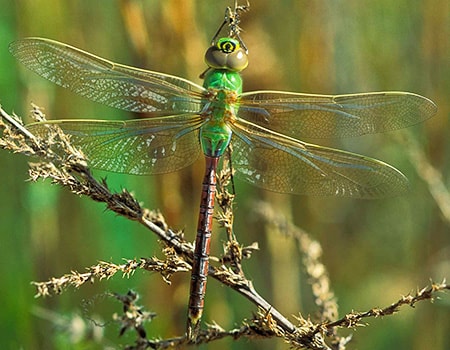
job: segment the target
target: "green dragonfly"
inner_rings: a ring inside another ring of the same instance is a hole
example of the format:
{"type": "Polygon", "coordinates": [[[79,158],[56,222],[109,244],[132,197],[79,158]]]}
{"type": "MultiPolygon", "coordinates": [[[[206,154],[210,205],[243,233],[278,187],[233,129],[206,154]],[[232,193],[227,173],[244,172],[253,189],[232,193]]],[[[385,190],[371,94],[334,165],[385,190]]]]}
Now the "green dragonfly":
{"type": "Polygon", "coordinates": [[[70,136],[73,144],[80,147],[88,158],[92,167],[114,172],[143,175],[173,172],[191,164],[203,153],[206,163],[192,272],[188,319],[188,335],[192,338],[197,332],[204,304],[216,180],[215,176],[219,159],[232,143],[232,163],[237,177],[265,189],[282,193],[361,198],[378,198],[402,194],[408,187],[407,179],[401,172],[384,162],[360,155],[304,142],[300,138],[348,137],[399,129],[429,119],[436,111],[435,103],[426,98],[409,92],[381,92],[339,95],[322,95],[275,91],[242,92],[242,79],[240,73],[248,64],[247,50],[238,36],[214,39],[204,58],[209,68],[205,73],[203,87],[180,77],[117,64],[68,45],[43,38],[29,38],[13,42],[10,46],[11,53],[26,66],[48,80],[97,102],[127,111],[147,113],[148,118],[123,121],[91,120],[58,120],[30,124],[25,127],[34,135],[45,137],[48,132],[47,124],[57,125],[70,136]]]}

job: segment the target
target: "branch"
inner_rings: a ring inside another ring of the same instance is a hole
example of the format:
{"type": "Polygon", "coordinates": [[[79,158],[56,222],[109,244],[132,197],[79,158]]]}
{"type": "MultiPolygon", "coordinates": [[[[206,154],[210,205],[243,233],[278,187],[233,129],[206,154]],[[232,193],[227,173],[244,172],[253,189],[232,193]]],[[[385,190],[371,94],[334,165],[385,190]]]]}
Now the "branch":
{"type": "MultiPolygon", "coordinates": [[[[100,182],[95,179],[87,165],[87,160],[82,152],[71,144],[69,135],[65,135],[57,125],[48,124],[48,135],[43,139],[29,133],[17,116],[10,116],[0,107],[1,116],[13,127],[1,122],[0,126],[3,130],[3,135],[0,141],[0,148],[34,157],[38,157],[44,161],[36,163],[30,163],[30,178],[34,181],[50,178],[53,184],[58,184],[69,189],[74,194],[87,196],[96,201],[105,203],[108,209],[131,220],[138,222],[157,235],[160,240],[168,247],[173,248],[172,262],[176,260],[177,271],[191,270],[193,255],[193,245],[185,240],[183,236],[170,230],[161,214],[141,207],[138,201],[126,190],[119,193],[112,193],[109,189],[105,180],[100,182]]],[[[217,267],[210,265],[209,273],[211,277],[232,288],[244,296],[273,317],[283,331],[290,332],[295,331],[295,326],[257,293],[250,282],[243,276],[241,264],[243,257],[249,258],[257,246],[241,247],[238,242],[232,241],[225,249],[226,251],[222,260],[211,256],[212,260],[227,262],[233,267],[229,269],[224,265],[217,267]]],[[[74,271],[59,278],[54,278],[45,282],[33,282],[38,291],[37,296],[60,293],[68,286],[78,287],[87,282],[92,282],[95,278],[99,280],[108,279],[118,272],[129,275],[137,268],[143,268],[158,271],[155,265],[147,264],[149,260],[141,259],[141,261],[130,260],[125,264],[120,265],[103,262],[89,268],[87,273],[81,273],[74,271]]],[[[38,121],[45,121],[45,117],[37,106],[33,106],[32,117],[38,121]]],[[[218,200],[226,212],[227,200],[232,196],[221,194],[218,200]]],[[[227,212],[220,221],[225,226],[231,227],[229,221],[232,217],[227,212]]],[[[173,270],[163,272],[163,278],[167,281],[173,270]]]]}
{"type": "MultiPolygon", "coordinates": [[[[262,203],[255,205],[255,214],[268,225],[272,225],[297,241],[320,315],[316,323],[300,315],[296,317],[297,325],[292,323],[259,295],[243,272],[242,261],[250,257],[258,247],[257,242],[245,248],[239,244],[232,231],[233,219],[232,205],[234,196],[226,190],[231,178],[230,167],[225,165],[219,176],[217,201],[221,211],[216,218],[227,231],[229,239],[220,258],[211,257],[211,261],[220,262],[219,266],[210,265],[209,276],[238,292],[258,307],[258,313],[249,321],[243,321],[240,327],[227,331],[215,324],[206,327],[192,343],[184,336],[162,340],[147,340],[143,324],[154,317],[153,313],[145,311],[134,303],[138,297],[132,293],[126,296],[112,295],[124,305],[124,316],[115,319],[122,324],[121,334],[130,329],[137,332],[137,343],[128,349],[166,348],[186,344],[200,344],[227,337],[239,338],[244,337],[281,337],[294,348],[327,349],[344,349],[351,337],[342,337],[337,334],[338,328],[352,328],[359,326],[361,319],[395,314],[403,304],[413,306],[421,300],[432,300],[438,292],[450,289],[445,281],[420,290],[414,295],[409,294],[386,308],[374,308],[364,312],[351,312],[338,320],[337,315],[337,305],[325,267],[321,262],[322,251],[319,243],[310,238],[308,234],[283,220],[268,204],[262,203]],[[325,336],[331,340],[331,348],[325,342],[325,336]]],[[[0,129],[4,130],[0,142],[0,147],[12,152],[40,158],[41,162],[30,164],[30,176],[32,180],[51,178],[52,182],[68,188],[77,195],[85,195],[96,201],[105,203],[109,210],[139,223],[154,233],[162,241],[165,261],[154,257],[128,260],[122,264],[100,262],[81,273],[74,271],[59,278],[54,278],[46,282],[34,282],[39,296],[60,293],[69,286],[79,287],[85,283],[110,278],[120,272],[126,278],[139,269],[159,272],[166,283],[170,283],[171,275],[178,272],[186,272],[191,269],[193,256],[193,244],[186,241],[181,233],[175,233],[169,228],[161,214],[141,207],[138,201],[126,190],[116,194],[110,191],[105,180],[98,181],[93,177],[84,154],[70,143],[70,136],[65,135],[55,124],[48,124],[48,133],[44,139],[31,134],[17,117],[8,114],[0,107],[0,129]]],[[[45,117],[35,105],[31,114],[37,121],[45,121],[45,117]]]]}
{"type": "Polygon", "coordinates": [[[409,294],[400,298],[399,300],[384,308],[375,308],[362,312],[353,312],[348,314],[336,321],[323,325],[328,331],[335,327],[352,328],[361,325],[360,321],[365,318],[387,316],[398,312],[401,306],[408,305],[414,307],[417,302],[428,300],[433,301],[437,292],[440,292],[450,290],[450,285],[446,283],[445,279],[440,283],[431,283],[431,286],[420,289],[413,295],[409,294]]]}

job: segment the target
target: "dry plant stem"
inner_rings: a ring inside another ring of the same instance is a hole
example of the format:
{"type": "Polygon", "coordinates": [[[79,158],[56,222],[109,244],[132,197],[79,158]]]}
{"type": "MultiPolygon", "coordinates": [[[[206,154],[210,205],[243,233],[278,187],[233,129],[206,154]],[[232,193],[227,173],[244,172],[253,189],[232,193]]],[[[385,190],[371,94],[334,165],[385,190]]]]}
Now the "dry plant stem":
{"type": "Polygon", "coordinates": [[[450,285],[446,284],[445,279],[440,283],[433,283],[429,286],[417,291],[414,295],[408,294],[392,304],[384,308],[374,308],[370,310],[362,312],[353,312],[348,314],[336,321],[323,325],[328,330],[336,327],[353,328],[361,325],[360,321],[365,318],[385,316],[391,315],[399,311],[399,308],[404,305],[408,305],[414,307],[416,303],[425,300],[434,300],[435,296],[438,292],[450,290],[450,285]]]}
{"type": "Polygon", "coordinates": [[[48,296],[54,294],[59,294],[70,285],[77,288],[88,282],[91,283],[97,279],[99,280],[108,279],[121,272],[124,277],[128,277],[138,269],[142,269],[155,272],[159,272],[162,276],[164,281],[169,284],[171,275],[178,272],[186,272],[190,271],[190,265],[179,258],[174,252],[172,248],[164,248],[167,260],[161,260],[154,257],[150,258],[142,258],[138,260],[134,259],[128,260],[123,264],[118,265],[113,263],[100,261],[97,265],[92,266],[84,273],[73,271],[58,278],[52,278],[51,280],[43,282],[31,282],[36,287],[38,292],[36,296],[48,296]]]}
{"type": "MultiPolygon", "coordinates": [[[[45,159],[46,162],[30,164],[30,171],[31,179],[35,181],[40,178],[51,178],[53,182],[69,188],[73,192],[79,195],[85,195],[96,201],[104,202],[108,209],[127,218],[138,222],[153,232],[169,247],[173,248],[180,258],[192,265],[193,255],[193,245],[185,241],[182,236],[171,231],[160,214],[143,208],[139,204],[128,191],[124,190],[120,193],[111,193],[105,181],[99,182],[92,176],[84,156],[70,144],[70,137],[66,136],[57,127],[50,131],[50,141],[33,138],[23,135],[25,130],[22,126],[17,133],[4,124],[4,134],[2,139],[13,139],[12,144],[0,143],[0,147],[6,148],[12,151],[21,153],[26,148],[26,155],[35,156],[45,159]],[[60,150],[54,153],[51,147],[56,147],[60,150]]],[[[290,322],[256,292],[251,283],[241,274],[237,274],[223,266],[219,268],[209,266],[209,276],[229,286],[267,312],[271,314],[280,327],[287,332],[292,332],[296,327],[290,322]]],[[[43,283],[36,283],[37,287],[41,286],[44,296],[51,290],[59,292],[68,284],[78,286],[96,277],[100,279],[109,278],[113,275],[113,271],[121,271],[128,275],[129,268],[135,264],[139,267],[138,262],[131,261],[127,265],[104,266],[108,263],[102,263],[93,267],[85,275],[77,272],[43,283]],[[95,273],[100,270],[104,272],[105,268],[110,272],[97,274],[95,273]]],[[[45,118],[38,108],[34,106],[33,113],[40,121],[45,118]]],[[[253,247],[248,247],[246,251],[251,251],[253,247]]],[[[2,115],[7,114],[5,111],[1,110],[2,115]]],[[[8,120],[13,117],[8,115],[8,120]]]]}
{"type": "MultiPolygon", "coordinates": [[[[322,252],[319,244],[298,228],[288,223],[275,213],[269,205],[263,203],[256,206],[255,212],[259,220],[264,220],[296,240],[304,257],[304,263],[320,314],[317,323],[298,315],[296,327],[258,294],[250,281],[246,279],[241,265],[242,259],[250,256],[257,246],[241,247],[232,234],[232,216],[230,212],[232,204],[232,195],[222,191],[219,195],[222,211],[218,221],[228,230],[231,239],[226,247],[224,256],[220,259],[212,257],[211,261],[218,261],[222,263],[218,268],[210,265],[209,276],[232,288],[258,306],[259,312],[249,321],[244,321],[241,327],[226,332],[217,325],[210,325],[201,331],[195,341],[189,341],[186,336],[162,340],[147,340],[142,322],[151,318],[152,313],[146,313],[139,307],[133,307],[131,298],[125,298],[128,310],[134,310],[135,317],[129,311],[127,317],[121,317],[124,332],[131,327],[138,333],[138,341],[130,349],[159,349],[188,344],[199,344],[230,336],[234,338],[247,337],[282,337],[292,348],[329,349],[322,336],[331,337],[332,349],[343,349],[351,337],[339,337],[336,332],[338,328],[355,328],[365,318],[390,315],[398,311],[403,304],[413,306],[420,301],[433,299],[437,292],[450,289],[445,281],[420,290],[414,295],[407,295],[386,308],[376,308],[363,312],[352,312],[337,320],[337,306],[324,265],[320,261],[322,252]]],[[[44,140],[36,138],[28,132],[17,118],[9,115],[0,108],[0,113],[9,125],[0,120],[0,129],[4,130],[0,142],[0,147],[13,152],[41,158],[46,162],[30,164],[30,179],[50,178],[53,182],[69,188],[74,193],[88,196],[94,200],[105,203],[109,209],[122,216],[138,222],[156,234],[166,247],[162,250],[166,256],[165,260],[154,258],[143,258],[139,260],[129,260],[120,265],[105,262],[101,262],[90,268],[84,273],[73,272],[46,282],[35,283],[39,295],[46,295],[60,292],[69,285],[78,287],[95,279],[107,279],[120,272],[126,277],[138,269],[158,271],[166,282],[170,284],[170,276],[174,273],[191,270],[193,255],[193,245],[185,240],[182,234],[175,233],[169,229],[161,214],[142,208],[129,192],[111,193],[105,181],[98,182],[91,174],[83,154],[70,144],[70,139],[57,128],[49,128],[49,137],[44,140]]],[[[33,115],[38,120],[45,118],[38,108],[33,108],[33,115]]],[[[228,181],[230,174],[223,174],[223,184],[228,181]]]]}
{"type": "Polygon", "coordinates": [[[219,213],[216,219],[222,228],[224,228],[226,232],[228,240],[224,248],[224,254],[221,260],[221,262],[225,265],[229,264],[234,273],[244,276],[244,273],[242,267],[242,260],[250,258],[253,251],[258,249],[257,243],[253,243],[250,247],[243,248],[236,239],[236,237],[233,232],[234,213],[233,208],[233,202],[235,197],[234,192],[233,175],[233,171],[230,158],[231,159],[232,146],[231,144],[225,157],[223,157],[222,170],[218,173],[217,184],[216,203],[219,209],[219,213]],[[231,193],[227,190],[231,183],[233,193],[231,193]]]}
{"type": "Polygon", "coordinates": [[[313,294],[315,297],[315,302],[319,309],[319,319],[324,322],[329,321],[333,321],[337,319],[338,311],[338,306],[333,292],[330,288],[331,282],[330,282],[326,268],[321,261],[322,249],[319,242],[312,239],[306,232],[291,224],[277,212],[268,203],[260,202],[252,206],[254,213],[257,217],[257,221],[262,221],[266,224],[275,228],[286,235],[293,238],[297,241],[299,249],[303,256],[303,262],[313,294]]]}
{"type": "MultiPolygon", "coordinates": [[[[3,118],[9,123],[24,136],[29,138],[35,141],[36,142],[34,135],[29,132],[23,125],[21,120],[15,115],[11,116],[4,111],[0,105],[0,114],[2,118],[3,118]]],[[[0,128],[8,130],[8,129],[7,125],[3,123],[1,119],[0,120],[0,128]]]]}
{"type": "MultiPolygon", "coordinates": [[[[448,285],[444,279],[441,283],[432,283],[430,287],[426,287],[418,291],[413,295],[409,294],[403,297],[389,306],[384,308],[374,308],[370,310],[362,312],[352,312],[347,314],[338,320],[338,307],[334,294],[330,288],[330,282],[325,267],[320,261],[322,251],[319,243],[311,239],[307,233],[289,223],[274,210],[269,204],[261,202],[254,206],[254,212],[258,216],[258,220],[263,220],[285,234],[294,238],[298,242],[300,250],[304,256],[303,260],[309,279],[312,289],[320,314],[319,318],[321,323],[316,325],[316,330],[331,337],[333,344],[339,344],[346,339],[338,336],[336,332],[337,328],[353,328],[357,326],[361,326],[360,321],[364,318],[384,316],[391,315],[397,312],[402,305],[409,305],[413,308],[417,302],[424,300],[433,300],[436,294],[441,291],[450,290],[450,285],[448,285]]],[[[300,324],[303,324],[306,320],[299,317],[300,324]]]]}
{"type": "Polygon", "coordinates": [[[428,186],[430,192],[448,225],[450,222],[450,194],[448,189],[443,182],[442,175],[437,169],[433,167],[426,157],[423,151],[411,134],[405,131],[402,138],[398,137],[399,141],[407,146],[405,149],[411,161],[411,163],[415,168],[420,177],[425,181],[428,186]]]}

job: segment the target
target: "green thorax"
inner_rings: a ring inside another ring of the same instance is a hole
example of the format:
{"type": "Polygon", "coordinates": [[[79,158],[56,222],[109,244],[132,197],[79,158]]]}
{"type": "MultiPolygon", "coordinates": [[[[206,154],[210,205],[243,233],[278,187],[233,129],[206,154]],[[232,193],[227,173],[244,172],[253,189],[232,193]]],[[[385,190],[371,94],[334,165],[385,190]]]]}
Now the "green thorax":
{"type": "Polygon", "coordinates": [[[224,69],[210,69],[206,74],[204,80],[203,86],[207,89],[228,90],[234,91],[239,94],[243,93],[242,92],[242,79],[239,73],[232,71],[224,69]]]}
{"type": "Polygon", "coordinates": [[[210,91],[213,96],[205,105],[204,114],[210,120],[200,129],[200,138],[203,151],[206,156],[214,157],[218,157],[222,155],[230,143],[232,132],[226,121],[235,117],[238,108],[237,101],[238,97],[242,92],[242,79],[239,73],[225,69],[210,69],[207,73],[205,77],[203,86],[210,91]]]}

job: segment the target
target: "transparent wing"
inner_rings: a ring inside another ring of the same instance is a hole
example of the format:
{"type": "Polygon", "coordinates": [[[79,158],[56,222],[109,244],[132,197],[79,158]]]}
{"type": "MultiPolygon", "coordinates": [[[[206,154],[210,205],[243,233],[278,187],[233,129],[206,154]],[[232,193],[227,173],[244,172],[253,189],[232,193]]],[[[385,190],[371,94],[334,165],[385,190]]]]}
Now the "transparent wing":
{"type": "Polygon", "coordinates": [[[422,96],[406,92],[381,92],[340,95],[323,95],[305,94],[275,91],[256,91],[242,94],[238,117],[276,132],[288,135],[296,138],[309,137],[313,138],[348,137],[394,130],[413,125],[429,118],[436,113],[437,107],[432,101],[422,96]]]}
{"type": "Polygon", "coordinates": [[[200,153],[199,131],[202,121],[200,117],[189,115],[158,118],[141,119],[125,121],[83,120],[57,120],[30,124],[25,127],[33,134],[44,138],[48,136],[52,126],[59,126],[66,134],[71,135],[71,143],[81,149],[87,157],[92,167],[114,172],[142,175],[164,173],[175,171],[189,165],[197,159],[200,153]]]}
{"type": "Polygon", "coordinates": [[[404,175],[392,166],[377,160],[356,154],[306,143],[268,131],[256,125],[243,121],[232,124],[233,132],[232,142],[233,146],[232,163],[238,177],[265,189],[277,192],[329,196],[340,196],[358,198],[377,198],[397,195],[406,191],[408,187],[408,181],[404,175]]]}
{"type": "Polygon", "coordinates": [[[38,74],[56,84],[92,100],[112,107],[135,112],[151,112],[157,115],[170,115],[200,112],[202,104],[202,95],[204,88],[187,80],[173,76],[126,66],[115,63],[62,43],[42,38],[27,38],[10,44],[9,49],[12,54],[27,67],[38,74]]]}

